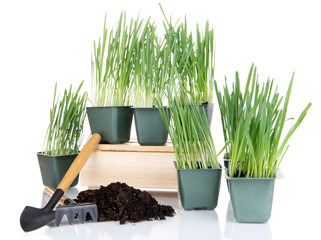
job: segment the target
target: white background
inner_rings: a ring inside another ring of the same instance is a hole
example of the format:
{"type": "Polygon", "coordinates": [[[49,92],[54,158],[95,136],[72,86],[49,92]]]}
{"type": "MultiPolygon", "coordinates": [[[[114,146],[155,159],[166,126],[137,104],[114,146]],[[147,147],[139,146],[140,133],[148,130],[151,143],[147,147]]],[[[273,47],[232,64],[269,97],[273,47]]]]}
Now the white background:
{"type": "MultiPolygon", "coordinates": [[[[19,217],[24,205],[40,206],[42,185],[38,164],[35,153],[41,150],[49,118],[49,114],[55,82],[58,82],[58,87],[61,91],[72,83],[75,87],[84,79],[86,88],[90,93],[90,63],[93,40],[98,38],[102,33],[104,16],[106,12],[108,26],[115,26],[121,11],[126,11],[129,17],[136,17],[140,10],[141,17],[151,16],[158,25],[159,34],[163,33],[162,21],[163,17],[156,1],[96,1],[34,1],[0,1],[0,96],[1,172],[0,176],[1,196],[0,214],[2,234],[13,233],[26,238],[19,225],[19,217]]],[[[214,28],[216,43],[216,62],[215,77],[222,88],[225,75],[230,83],[234,80],[235,71],[239,71],[243,86],[252,61],[258,66],[259,78],[262,82],[271,76],[279,86],[279,90],[284,96],[293,72],[295,71],[295,78],[287,117],[297,118],[309,101],[313,104],[306,118],[290,141],[290,147],[281,166],[286,179],[277,181],[272,216],[269,224],[273,239],[290,239],[296,237],[307,239],[319,239],[320,215],[320,161],[319,157],[320,143],[320,106],[321,24],[320,7],[318,1],[282,1],[278,0],[260,1],[212,1],[161,1],[166,14],[172,16],[174,20],[187,18],[189,29],[194,31],[196,22],[204,26],[207,19],[214,28]]],[[[223,140],[218,106],[215,101],[212,129],[217,148],[223,147],[223,140]]],[[[218,209],[216,211],[221,223],[221,233],[225,224],[228,196],[226,190],[222,190],[218,209]]],[[[85,139],[90,135],[89,128],[86,121],[85,139]]],[[[254,227],[249,227],[247,231],[252,232],[254,227]]],[[[222,189],[226,187],[222,181],[222,189]]]]}

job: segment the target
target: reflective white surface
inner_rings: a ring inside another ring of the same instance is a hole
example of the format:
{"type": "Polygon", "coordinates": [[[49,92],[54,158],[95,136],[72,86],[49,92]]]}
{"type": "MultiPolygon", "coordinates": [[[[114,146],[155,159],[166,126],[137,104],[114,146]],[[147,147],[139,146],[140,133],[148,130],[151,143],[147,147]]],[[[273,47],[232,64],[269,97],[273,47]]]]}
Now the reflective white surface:
{"type": "MultiPolygon", "coordinates": [[[[13,205],[18,207],[10,207],[7,203],[7,208],[2,210],[6,215],[11,214],[12,216],[5,221],[2,226],[8,226],[3,230],[17,238],[26,239],[142,239],[205,239],[257,240],[286,239],[298,239],[295,237],[301,237],[305,239],[317,239],[319,219],[320,208],[316,199],[311,198],[312,195],[290,195],[287,189],[293,187],[293,183],[284,179],[276,181],[274,200],[270,221],[263,224],[251,224],[239,223],[234,219],[232,206],[230,202],[225,179],[222,179],[219,201],[217,208],[213,211],[202,210],[184,211],[181,207],[177,192],[151,192],[154,197],[162,204],[168,204],[174,207],[176,212],[175,216],[162,221],[148,221],[137,223],[129,223],[121,225],[117,222],[106,222],[100,223],[86,222],[82,224],[69,225],[65,218],[60,226],[56,227],[51,223],[37,230],[25,234],[20,228],[18,219],[23,207],[27,204],[35,207],[39,207],[45,203],[44,194],[42,190],[34,191],[13,205]],[[300,202],[305,204],[298,205],[300,202]]],[[[85,188],[78,186],[68,190],[66,194],[72,198],[76,196],[80,190],[85,190],[85,188]]]]}

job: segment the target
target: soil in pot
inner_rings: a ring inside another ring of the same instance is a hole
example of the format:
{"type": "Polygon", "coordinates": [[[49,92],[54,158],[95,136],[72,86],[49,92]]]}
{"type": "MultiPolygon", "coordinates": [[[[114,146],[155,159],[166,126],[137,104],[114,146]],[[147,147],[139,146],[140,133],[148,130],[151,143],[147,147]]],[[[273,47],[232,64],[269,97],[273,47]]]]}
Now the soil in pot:
{"type": "Polygon", "coordinates": [[[146,220],[164,220],[166,216],[171,217],[175,214],[174,209],[170,206],[160,205],[155,198],[152,197],[150,193],[131,187],[125,183],[115,182],[105,187],[103,186],[96,190],[88,190],[80,192],[76,200],[79,203],[91,202],[96,204],[98,209],[98,222],[109,221],[118,221],[122,224],[129,222],[138,222],[146,220]]]}

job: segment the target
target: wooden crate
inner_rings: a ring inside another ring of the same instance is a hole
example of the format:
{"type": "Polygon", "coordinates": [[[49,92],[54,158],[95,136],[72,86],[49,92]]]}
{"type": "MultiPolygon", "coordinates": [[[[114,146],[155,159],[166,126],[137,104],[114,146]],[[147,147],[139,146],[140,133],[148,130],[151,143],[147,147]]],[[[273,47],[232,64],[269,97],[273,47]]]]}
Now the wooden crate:
{"type": "Polygon", "coordinates": [[[98,188],[102,185],[105,186],[116,181],[128,183],[127,184],[136,188],[153,189],[161,189],[176,190],[178,189],[177,180],[177,174],[174,165],[175,157],[173,148],[170,142],[163,146],[140,146],[136,141],[123,144],[100,144],[83,168],[80,175],[80,179],[81,185],[86,186],[91,189],[98,188]]]}

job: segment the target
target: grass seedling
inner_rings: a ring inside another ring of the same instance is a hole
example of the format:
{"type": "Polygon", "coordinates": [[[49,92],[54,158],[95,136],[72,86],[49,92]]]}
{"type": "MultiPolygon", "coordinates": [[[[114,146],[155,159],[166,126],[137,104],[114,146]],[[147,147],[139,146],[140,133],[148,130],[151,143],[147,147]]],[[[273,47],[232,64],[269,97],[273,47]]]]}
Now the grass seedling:
{"type": "Polygon", "coordinates": [[[215,87],[220,108],[223,130],[225,141],[229,143],[228,150],[230,162],[229,165],[229,177],[267,178],[275,177],[281,162],[288,148],[287,144],[290,138],[302,122],[312,104],[308,104],[285,136],[281,142],[281,137],[286,119],[286,115],[292,89],[294,73],[290,82],[285,98],[281,97],[274,85],[274,80],[268,80],[260,86],[256,72],[256,68],[252,65],[247,79],[244,95],[240,89],[240,82],[238,72],[231,92],[229,92],[227,85],[224,86],[224,96],[219,90],[215,81],[215,87]]]}
{"type": "Polygon", "coordinates": [[[186,99],[183,93],[188,93],[189,97],[194,101],[198,101],[199,105],[203,103],[213,103],[214,72],[215,68],[215,55],[214,34],[214,30],[209,28],[209,22],[206,22],[204,33],[201,33],[198,23],[196,27],[196,42],[194,41],[192,32],[189,32],[187,28],[187,21],[186,16],[184,22],[180,24],[178,20],[174,25],[166,16],[160,4],[160,7],[165,19],[163,23],[165,30],[165,40],[166,44],[170,49],[174,44],[177,51],[179,60],[177,64],[172,66],[172,67],[176,68],[177,73],[175,80],[176,88],[182,102],[186,99]]]}
{"type": "Polygon", "coordinates": [[[99,39],[98,44],[94,41],[94,55],[92,58],[92,102],[94,106],[125,106],[130,105],[130,84],[133,68],[134,70],[134,59],[136,58],[139,35],[142,27],[142,21],[137,17],[136,21],[131,18],[129,26],[126,21],[126,13],[121,13],[116,29],[108,32],[106,25],[106,15],[105,18],[102,39],[99,39]]]}
{"type": "Polygon", "coordinates": [[[50,121],[45,139],[44,148],[44,154],[57,156],[60,155],[66,155],[76,153],[78,153],[79,149],[82,139],[83,125],[85,118],[86,112],[85,108],[86,104],[87,94],[88,93],[80,94],[80,90],[83,84],[83,81],[74,93],[71,84],[69,90],[65,89],[61,101],[57,95],[57,83],[55,86],[53,102],[52,106],[50,110],[50,121]]]}
{"type": "MultiPolygon", "coordinates": [[[[160,111],[172,141],[176,158],[176,165],[177,169],[195,169],[220,168],[213,140],[205,112],[199,112],[199,104],[190,100],[189,104],[182,105],[182,103],[176,92],[168,92],[169,104],[171,119],[168,119],[165,110],[159,101],[157,101],[157,105],[160,111]]],[[[188,99],[184,101],[187,103],[188,99]]]]}
{"type": "Polygon", "coordinates": [[[141,35],[140,41],[138,42],[136,59],[135,60],[135,67],[133,73],[133,102],[135,107],[155,107],[156,105],[155,99],[158,98],[164,101],[168,77],[171,53],[171,49],[163,46],[161,39],[158,39],[156,33],[156,26],[147,21],[141,35]]]}

